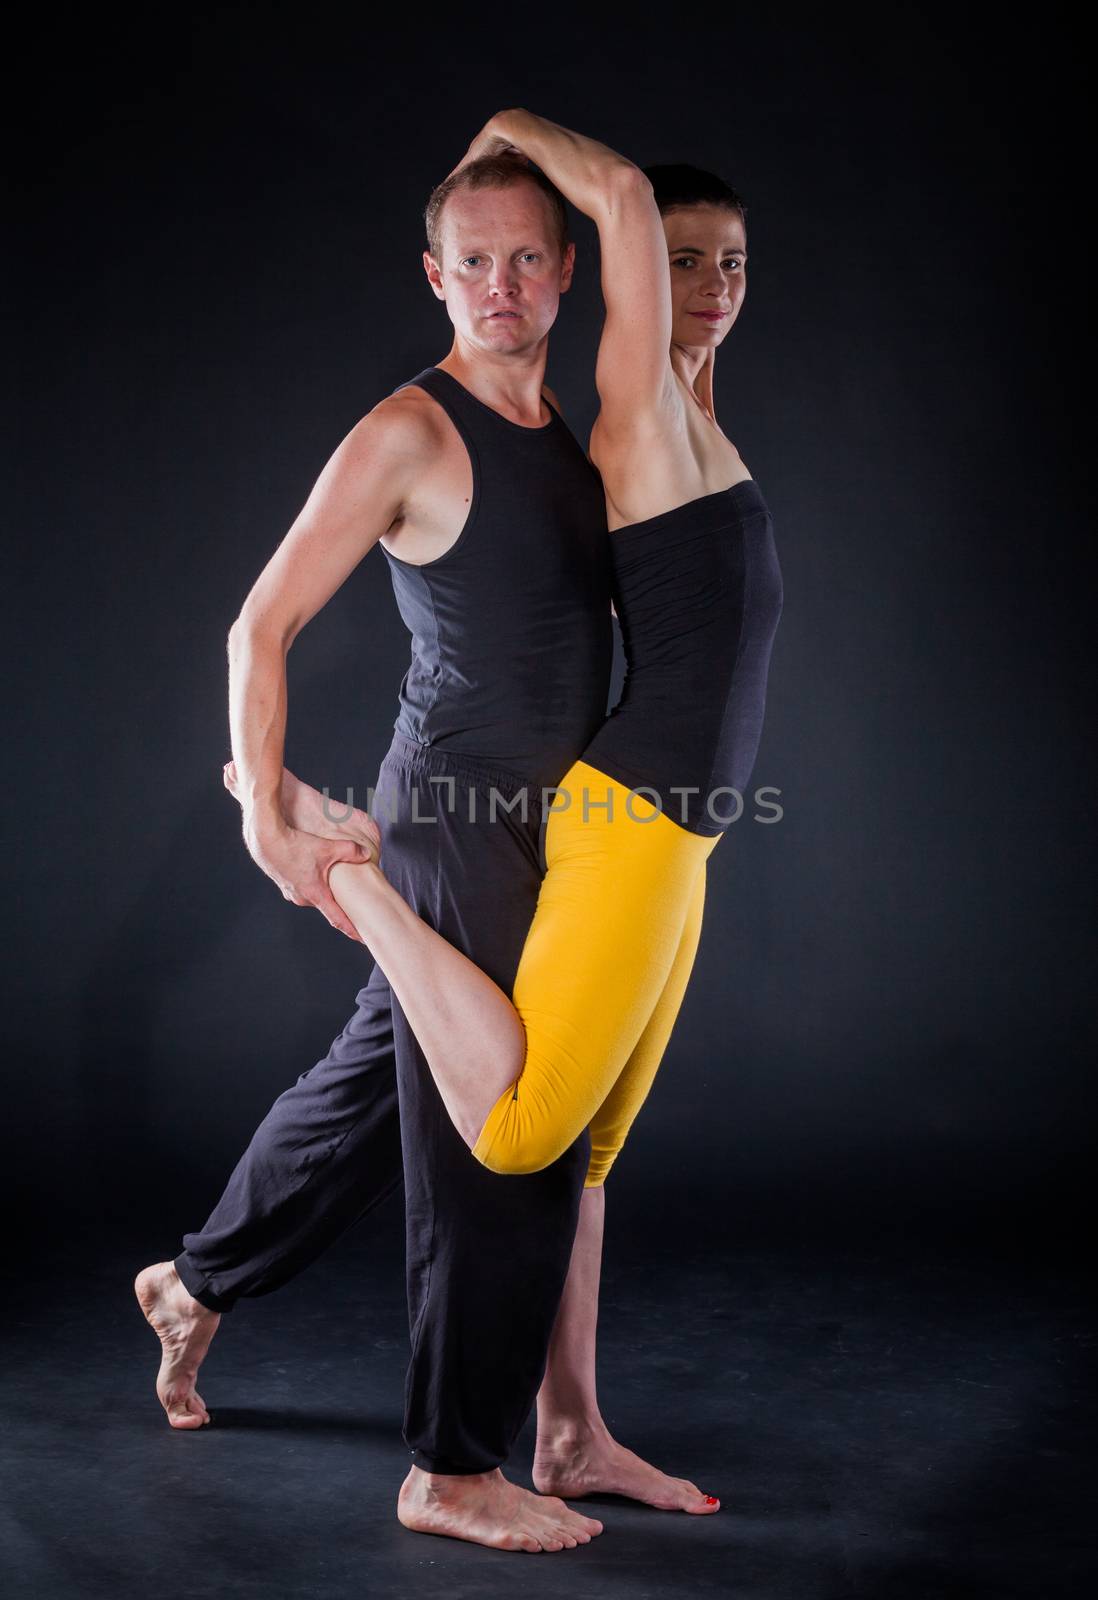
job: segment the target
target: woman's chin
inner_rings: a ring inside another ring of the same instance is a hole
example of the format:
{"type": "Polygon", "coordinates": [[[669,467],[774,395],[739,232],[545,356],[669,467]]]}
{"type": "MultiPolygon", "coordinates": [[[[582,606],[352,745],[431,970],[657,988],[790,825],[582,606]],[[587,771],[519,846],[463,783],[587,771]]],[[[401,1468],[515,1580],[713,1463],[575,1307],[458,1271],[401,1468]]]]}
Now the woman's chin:
{"type": "Polygon", "coordinates": [[[720,346],[729,331],[728,322],[722,322],[718,324],[693,323],[679,331],[673,342],[685,347],[711,350],[720,346]]]}

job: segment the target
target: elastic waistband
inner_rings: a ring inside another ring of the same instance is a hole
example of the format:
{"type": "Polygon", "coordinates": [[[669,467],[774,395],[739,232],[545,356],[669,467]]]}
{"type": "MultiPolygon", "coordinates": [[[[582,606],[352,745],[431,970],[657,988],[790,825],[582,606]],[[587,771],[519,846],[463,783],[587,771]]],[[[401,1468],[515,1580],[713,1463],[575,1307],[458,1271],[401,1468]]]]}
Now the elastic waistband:
{"type": "Polygon", "coordinates": [[[541,802],[540,785],[521,775],[488,765],[469,755],[421,744],[394,730],[391,745],[382,763],[416,773],[449,774],[473,784],[479,783],[493,787],[503,796],[510,799],[525,787],[529,792],[531,802],[541,802]]]}

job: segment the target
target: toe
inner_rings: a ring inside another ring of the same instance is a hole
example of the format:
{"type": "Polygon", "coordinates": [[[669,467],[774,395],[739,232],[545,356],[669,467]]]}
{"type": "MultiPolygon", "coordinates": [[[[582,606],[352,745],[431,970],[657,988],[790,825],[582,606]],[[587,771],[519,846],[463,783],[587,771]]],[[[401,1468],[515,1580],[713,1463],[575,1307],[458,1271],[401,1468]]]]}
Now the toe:
{"type": "Polygon", "coordinates": [[[692,1514],[704,1515],[719,1511],[721,1502],[715,1497],[703,1496],[699,1499],[690,1501],[682,1508],[692,1514]]]}
{"type": "Polygon", "coordinates": [[[209,1414],[204,1404],[197,1395],[192,1394],[183,1398],[169,1402],[166,1407],[169,1419],[173,1427],[188,1429],[200,1427],[209,1421],[209,1414]]]}

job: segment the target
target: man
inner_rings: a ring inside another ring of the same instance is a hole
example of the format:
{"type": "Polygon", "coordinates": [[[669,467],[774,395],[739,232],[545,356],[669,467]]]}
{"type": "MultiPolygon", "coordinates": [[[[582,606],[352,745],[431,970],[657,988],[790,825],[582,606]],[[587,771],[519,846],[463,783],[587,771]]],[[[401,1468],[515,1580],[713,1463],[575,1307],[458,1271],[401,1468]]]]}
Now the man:
{"type": "MultiPolygon", "coordinates": [[[[327,870],[376,844],[374,825],[357,813],[341,828],[295,811],[294,780],[283,770],[288,646],[374,544],[381,541],[414,646],[394,738],[377,783],[386,874],[419,913],[509,991],[539,891],[541,798],[584,746],[605,712],[610,650],[604,504],[597,476],[543,394],[548,335],[575,259],[559,196],[538,173],[505,157],[465,165],[431,196],[425,269],[456,330],[446,359],[377,405],[339,446],[230,631],[231,776],[250,853],[293,903],[314,906],[349,937],[358,937],[327,888],[327,870]]],[[[671,1507],[689,1490],[614,1444],[600,1419],[594,1392],[594,1324],[602,1223],[600,1190],[581,1200],[590,1144],[585,1135],[544,1173],[503,1179],[476,1164],[446,1116],[417,1043],[376,966],[330,1053],[274,1103],[202,1232],[185,1236],[182,1255],[138,1274],[137,1298],[164,1345],[158,1391],[173,1427],[201,1427],[209,1418],[194,1381],[221,1315],[241,1296],[277,1289],[405,1178],[411,1349],[403,1430],[414,1459],[397,1504],[404,1525],[508,1549],[553,1550],[588,1542],[602,1524],[507,1481],[499,1470],[537,1394],[539,1430],[534,1482],[562,1493],[611,1488],[671,1507]]]]}

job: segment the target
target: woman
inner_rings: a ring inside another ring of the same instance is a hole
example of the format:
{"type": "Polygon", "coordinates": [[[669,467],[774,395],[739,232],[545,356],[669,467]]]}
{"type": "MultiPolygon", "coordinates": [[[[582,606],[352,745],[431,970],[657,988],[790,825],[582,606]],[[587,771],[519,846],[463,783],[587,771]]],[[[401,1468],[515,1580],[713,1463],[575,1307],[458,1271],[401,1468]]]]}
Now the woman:
{"type": "Polygon", "coordinates": [[[715,355],[743,303],[746,252],[741,203],[722,181],[690,168],[655,168],[650,177],[606,147],[521,110],[492,117],[464,160],[513,148],[532,162],[599,227],[606,315],[595,374],[602,406],[589,443],[606,495],[616,599],[629,668],[622,700],[566,775],[547,824],[546,874],[511,998],[414,914],[385,880],[376,861],[333,865],[330,887],[385,973],[423,1050],[452,1122],[479,1161],[496,1172],[528,1173],[549,1165],[589,1126],[593,1145],[587,1186],[602,1185],[652,1082],[689,978],[700,931],[707,861],[732,818],[728,796],[747,787],[761,730],[769,655],[782,604],[781,579],[767,506],[737,451],[715,423],[712,380],[715,355]]]}

